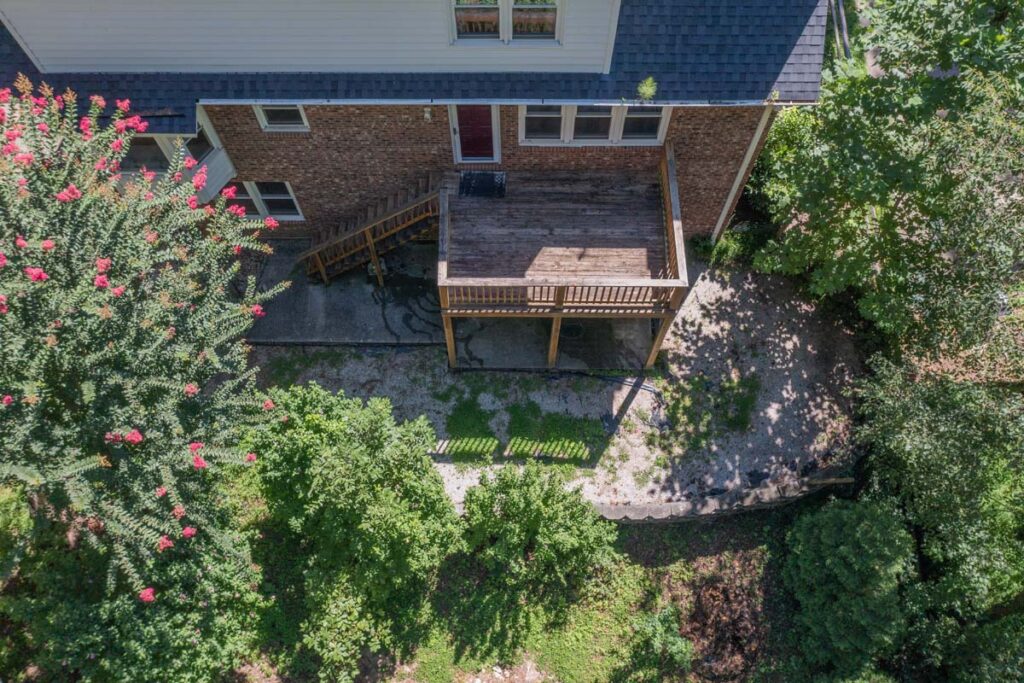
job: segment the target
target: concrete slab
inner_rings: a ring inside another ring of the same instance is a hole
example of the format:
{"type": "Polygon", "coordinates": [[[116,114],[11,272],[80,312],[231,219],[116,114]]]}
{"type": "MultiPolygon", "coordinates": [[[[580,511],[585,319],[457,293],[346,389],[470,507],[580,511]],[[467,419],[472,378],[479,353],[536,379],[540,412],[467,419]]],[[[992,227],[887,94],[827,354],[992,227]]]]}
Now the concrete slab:
{"type": "Polygon", "coordinates": [[[297,256],[309,246],[308,240],[271,240],[275,253],[265,261],[258,278],[258,287],[265,289],[285,280],[291,280],[291,287],[265,305],[267,315],[256,322],[247,340],[253,344],[324,344],[372,345],[377,344],[443,344],[444,340],[440,317],[436,281],[437,244],[408,244],[387,254],[384,259],[387,271],[384,288],[378,288],[366,269],[357,269],[331,281],[328,285],[310,279],[296,263],[297,256]]]}

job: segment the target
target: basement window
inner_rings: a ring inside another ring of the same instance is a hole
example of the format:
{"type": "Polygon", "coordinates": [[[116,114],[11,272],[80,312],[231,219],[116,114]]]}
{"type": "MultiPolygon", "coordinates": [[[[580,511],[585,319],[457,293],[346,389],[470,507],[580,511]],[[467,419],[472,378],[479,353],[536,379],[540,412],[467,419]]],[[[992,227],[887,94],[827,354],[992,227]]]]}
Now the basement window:
{"type": "Polygon", "coordinates": [[[254,107],[257,118],[263,130],[270,132],[304,132],[309,131],[308,121],[302,107],[298,105],[258,105],[254,107]]]}
{"type": "Polygon", "coordinates": [[[245,208],[247,217],[254,217],[263,215],[259,207],[251,195],[247,187],[248,183],[236,182],[229,182],[224,189],[231,187],[235,188],[236,192],[234,199],[228,200],[228,204],[238,204],[245,208]]]}
{"type": "Polygon", "coordinates": [[[128,150],[121,162],[121,170],[126,173],[136,173],[141,172],[143,168],[160,173],[166,172],[169,167],[169,160],[162,145],[153,137],[135,136],[129,144],[128,150]]]}
{"type": "Polygon", "coordinates": [[[283,222],[288,221],[303,221],[304,217],[300,210],[293,192],[289,183],[278,181],[236,181],[227,183],[226,187],[234,187],[236,191],[235,198],[227,203],[245,206],[247,216],[265,218],[269,216],[283,222]]]}
{"type": "Polygon", "coordinates": [[[207,155],[213,151],[214,147],[209,138],[202,127],[199,127],[196,136],[185,141],[185,146],[188,153],[191,157],[197,161],[203,161],[207,155]]]}

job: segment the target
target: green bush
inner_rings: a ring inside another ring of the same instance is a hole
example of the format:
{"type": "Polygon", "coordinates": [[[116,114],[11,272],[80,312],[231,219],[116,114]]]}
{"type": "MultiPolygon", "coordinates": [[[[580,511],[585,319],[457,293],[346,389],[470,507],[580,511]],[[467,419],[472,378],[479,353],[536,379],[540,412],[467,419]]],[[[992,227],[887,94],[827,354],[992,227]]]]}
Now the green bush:
{"type": "Polygon", "coordinates": [[[691,669],[694,652],[693,644],[680,634],[680,611],[675,605],[670,605],[656,613],[644,613],[635,621],[629,668],[629,674],[620,678],[636,683],[685,680],[691,669]]]}
{"type": "Polygon", "coordinates": [[[907,618],[900,601],[900,586],[911,578],[913,541],[899,516],[887,507],[875,503],[835,501],[816,512],[800,516],[788,535],[789,553],[784,564],[784,580],[801,606],[796,619],[801,628],[800,645],[804,658],[812,665],[844,676],[862,671],[875,660],[894,654],[905,634],[907,618]]]}
{"type": "Polygon", "coordinates": [[[713,266],[750,265],[759,251],[775,234],[776,226],[766,223],[742,222],[724,231],[713,245],[709,238],[701,236],[693,239],[691,244],[696,256],[713,266]]]}
{"type": "Polygon", "coordinates": [[[1016,614],[970,629],[964,646],[952,658],[952,672],[949,679],[954,683],[1018,683],[1024,680],[1024,615],[1016,614]]]}
{"type": "Polygon", "coordinates": [[[523,589],[543,598],[566,599],[574,593],[600,563],[610,557],[615,536],[614,526],[600,518],[592,506],[576,491],[565,490],[563,478],[531,462],[521,469],[512,465],[502,468],[495,477],[483,476],[479,485],[468,490],[465,501],[466,543],[495,579],[504,583],[511,589],[523,589]]]}
{"type": "Polygon", "coordinates": [[[401,648],[419,628],[425,599],[445,558],[461,545],[461,524],[428,455],[437,440],[425,418],[396,425],[388,400],[373,399],[366,403],[333,395],[314,384],[270,392],[278,411],[286,417],[252,433],[247,443],[261,455],[257,465],[261,489],[273,523],[292,532],[306,555],[289,561],[306,563],[305,591],[309,616],[303,627],[303,639],[322,658],[321,679],[345,680],[354,674],[359,660],[348,655],[366,649],[401,648]]]}

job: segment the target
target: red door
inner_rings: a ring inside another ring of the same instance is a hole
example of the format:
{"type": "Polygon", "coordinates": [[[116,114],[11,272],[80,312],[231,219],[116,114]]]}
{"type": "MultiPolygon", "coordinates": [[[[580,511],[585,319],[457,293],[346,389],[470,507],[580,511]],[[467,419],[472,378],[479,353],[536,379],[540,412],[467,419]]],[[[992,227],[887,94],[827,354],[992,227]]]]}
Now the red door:
{"type": "Polygon", "coordinates": [[[465,160],[489,160],[494,158],[492,117],[490,105],[459,105],[456,107],[460,150],[460,159],[465,160]]]}

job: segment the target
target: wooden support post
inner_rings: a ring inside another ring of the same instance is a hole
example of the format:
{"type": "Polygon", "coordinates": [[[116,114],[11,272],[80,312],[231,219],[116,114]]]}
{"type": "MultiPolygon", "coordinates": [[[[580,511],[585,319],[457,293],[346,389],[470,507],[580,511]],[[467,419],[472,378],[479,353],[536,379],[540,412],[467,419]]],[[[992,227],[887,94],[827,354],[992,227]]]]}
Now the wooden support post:
{"type": "Polygon", "coordinates": [[[320,254],[316,252],[313,256],[315,264],[325,284],[329,283],[328,282],[328,277],[323,263],[320,254]]]}
{"type": "Polygon", "coordinates": [[[552,319],[552,326],[549,344],[547,360],[547,367],[552,370],[556,364],[558,352],[558,347],[562,317],[559,315],[552,319]]]}
{"type": "Polygon", "coordinates": [[[644,369],[649,369],[653,367],[656,361],[663,342],[674,320],[675,312],[662,316],[661,323],[652,345],[651,350],[645,364],[644,369]]]}
{"type": "Polygon", "coordinates": [[[384,283],[380,264],[372,236],[371,235],[371,227],[369,227],[363,232],[375,272],[378,286],[383,287],[384,283]]]}
{"type": "Polygon", "coordinates": [[[446,345],[449,367],[456,368],[456,348],[452,320],[450,316],[442,312],[442,318],[446,345]]]}

